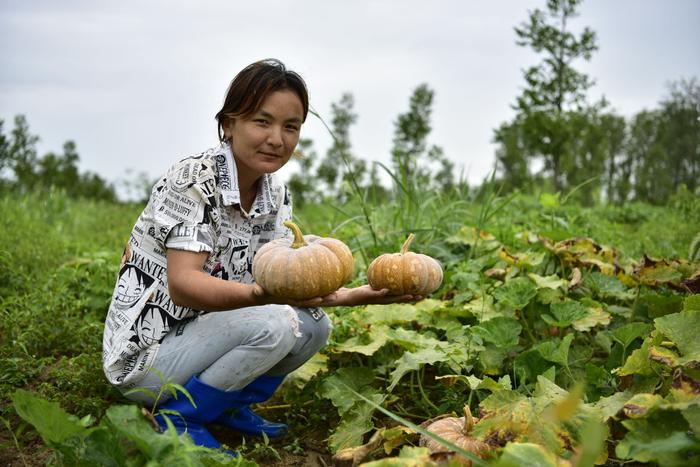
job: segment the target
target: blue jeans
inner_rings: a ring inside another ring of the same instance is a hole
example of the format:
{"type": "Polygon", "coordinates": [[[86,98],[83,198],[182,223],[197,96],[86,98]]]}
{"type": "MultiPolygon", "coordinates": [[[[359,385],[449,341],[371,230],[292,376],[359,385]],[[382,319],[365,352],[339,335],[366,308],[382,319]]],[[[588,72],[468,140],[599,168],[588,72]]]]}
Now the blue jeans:
{"type": "MultiPolygon", "coordinates": [[[[320,308],[297,308],[286,305],[266,305],[219,312],[212,312],[178,323],[163,340],[152,367],[162,373],[163,381],[153,370],[135,386],[158,394],[164,382],[184,385],[193,375],[199,375],[200,381],[221,390],[230,391],[241,389],[263,374],[274,376],[286,375],[301,366],[326,344],[331,328],[330,320],[320,308]]],[[[136,392],[125,396],[137,402],[151,404],[155,401],[150,394],[136,392]]],[[[164,391],[158,403],[164,402],[171,397],[169,391],[164,391]]]]}

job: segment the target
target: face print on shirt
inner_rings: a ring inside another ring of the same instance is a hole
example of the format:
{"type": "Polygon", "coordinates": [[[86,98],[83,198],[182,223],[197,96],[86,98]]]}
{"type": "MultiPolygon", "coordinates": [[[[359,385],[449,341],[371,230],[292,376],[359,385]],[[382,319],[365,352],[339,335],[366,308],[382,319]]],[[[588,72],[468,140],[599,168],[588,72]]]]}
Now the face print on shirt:
{"type": "Polygon", "coordinates": [[[152,305],[147,305],[143,310],[132,328],[135,333],[131,341],[136,343],[139,347],[143,348],[148,347],[158,342],[170,329],[167,319],[167,314],[159,307],[152,305]]]}
{"type": "Polygon", "coordinates": [[[121,269],[115,291],[114,304],[119,309],[127,309],[134,305],[143,295],[144,291],[153,284],[154,279],[134,266],[127,264],[121,269]]]}

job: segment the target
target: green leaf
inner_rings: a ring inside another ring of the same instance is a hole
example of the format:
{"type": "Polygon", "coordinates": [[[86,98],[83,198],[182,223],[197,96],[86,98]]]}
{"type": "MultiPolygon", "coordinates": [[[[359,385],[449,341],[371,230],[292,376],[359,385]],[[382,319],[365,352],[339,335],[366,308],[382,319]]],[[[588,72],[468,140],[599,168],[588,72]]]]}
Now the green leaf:
{"type": "Polygon", "coordinates": [[[616,416],[622,409],[625,404],[631,397],[633,393],[626,391],[622,392],[617,392],[608,397],[604,397],[595,402],[592,406],[600,410],[603,417],[603,421],[607,421],[611,418],[616,416]]]}
{"type": "Polygon", "coordinates": [[[621,344],[623,349],[627,349],[635,339],[646,337],[651,330],[651,325],[640,322],[633,322],[624,325],[612,331],[611,333],[614,340],[621,344]]]}
{"type": "Polygon", "coordinates": [[[568,334],[561,340],[555,339],[544,341],[534,346],[533,349],[539,352],[544,359],[562,366],[568,366],[568,358],[569,348],[574,337],[573,334],[568,334]]]}
{"type": "Polygon", "coordinates": [[[550,305],[550,309],[551,315],[542,315],[542,319],[551,326],[563,328],[571,325],[575,322],[588,316],[588,308],[576,300],[568,300],[563,302],[554,303],[550,305]]]}
{"type": "Polygon", "coordinates": [[[339,352],[346,352],[359,353],[363,355],[371,356],[390,340],[387,331],[390,329],[386,326],[378,325],[372,327],[367,334],[361,334],[353,337],[337,345],[335,350],[339,352]]]}
{"type": "Polygon", "coordinates": [[[495,308],[493,304],[493,297],[490,295],[486,295],[476,299],[464,305],[464,309],[469,311],[479,322],[487,321],[498,316],[514,316],[513,310],[506,310],[500,311],[495,308]]]}
{"type": "Polygon", "coordinates": [[[548,451],[542,446],[532,443],[518,443],[510,442],[505,447],[500,458],[493,465],[497,467],[520,467],[524,466],[539,467],[557,467],[561,464],[557,461],[557,456],[548,451]]]}
{"type": "Polygon", "coordinates": [[[338,370],[332,375],[324,379],[321,393],[323,397],[330,399],[333,405],[338,408],[339,415],[342,415],[350,410],[358,399],[347,389],[350,388],[358,392],[362,392],[364,388],[372,383],[374,378],[374,373],[370,368],[350,367],[346,367],[338,370]]]}
{"type": "Polygon", "coordinates": [[[567,290],[569,282],[555,274],[548,276],[541,276],[534,273],[530,273],[526,275],[534,282],[538,289],[543,289],[543,288],[556,290],[557,289],[562,289],[567,290]]]}
{"type": "Polygon", "coordinates": [[[687,434],[688,428],[687,423],[680,413],[673,411],[656,412],[652,417],[624,420],[622,423],[628,431],[625,437],[617,445],[615,451],[618,457],[625,459],[631,459],[641,462],[657,462],[662,465],[690,465],[688,458],[682,452],[691,449],[700,449],[700,442],[687,434]]]}
{"type": "Polygon", "coordinates": [[[603,299],[612,299],[622,301],[632,300],[634,297],[634,291],[629,290],[619,279],[617,276],[608,275],[595,271],[586,275],[584,279],[584,285],[590,289],[594,296],[603,299]]]}
{"type": "Polygon", "coordinates": [[[700,311],[684,311],[682,312],[668,315],[655,319],[655,325],[657,329],[675,343],[683,358],[679,360],[680,365],[690,362],[700,362],[700,340],[697,335],[700,328],[700,311]]]}
{"type": "Polygon", "coordinates": [[[70,438],[88,435],[88,430],[82,424],[80,419],[62,410],[58,403],[45,400],[26,390],[18,389],[12,394],[12,399],[15,410],[22,419],[33,425],[42,438],[47,444],[60,445],[70,438]]]}
{"type": "Polygon", "coordinates": [[[485,342],[489,342],[502,349],[506,349],[517,345],[522,328],[517,319],[506,317],[494,317],[494,318],[471,328],[472,332],[481,337],[485,342]]]}
{"type": "MultiPolygon", "coordinates": [[[[329,438],[329,446],[333,452],[346,448],[361,445],[363,442],[363,435],[373,429],[372,416],[375,410],[373,406],[361,400],[353,405],[351,409],[344,413],[342,419],[329,438]]],[[[380,394],[375,393],[363,395],[377,404],[381,404],[384,400],[384,396],[380,394]]],[[[352,400],[358,400],[355,396],[350,393],[352,400]]]]}
{"type": "Polygon", "coordinates": [[[532,299],[537,295],[537,288],[531,280],[523,277],[519,277],[507,281],[506,283],[494,290],[493,295],[499,303],[514,309],[522,309],[529,304],[532,299]]]}
{"type": "Polygon", "coordinates": [[[447,356],[444,351],[437,349],[429,349],[425,348],[415,352],[405,352],[397,362],[397,366],[391,375],[391,382],[387,390],[391,392],[405,374],[411,371],[418,370],[422,365],[429,364],[445,360],[447,356]]]}
{"type": "Polygon", "coordinates": [[[514,360],[514,370],[521,382],[531,382],[536,381],[537,377],[545,372],[551,366],[551,363],[542,357],[541,353],[535,349],[529,349],[519,353],[514,360]]]}
{"type": "Polygon", "coordinates": [[[405,303],[403,304],[372,305],[368,305],[362,313],[364,321],[370,324],[377,324],[381,323],[388,324],[402,324],[416,319],[419,312],[415,305],[405,303]]]}
{"type": "Polygon", "coordinates": [[[694,311],[700,311],[700,294],[691,295],[686,297],[683,303],[683,311],[689,312],[694,311]]]}

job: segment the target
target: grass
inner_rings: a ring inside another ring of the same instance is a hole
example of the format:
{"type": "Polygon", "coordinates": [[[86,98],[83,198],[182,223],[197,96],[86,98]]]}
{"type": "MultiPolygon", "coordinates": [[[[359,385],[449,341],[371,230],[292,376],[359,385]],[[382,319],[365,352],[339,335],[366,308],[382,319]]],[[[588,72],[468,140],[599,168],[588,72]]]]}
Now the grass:
{"type": "MultiPolygon", "coordinates": [[[[0,451],[14,453],[14,459],[29,458],[39,441],[36,433],[16,416],[9,397],[17,388],[29,389],[47,399],[60,402],[63,409],[79,417],[91,414],[99,419],[111,405],[126,402],[120,394],[106,383],[101,370],[101,343],[103,322],[114,284],[121,251],[141,206],[70,199],[58,191],[24,196],[4,195],[0,200],[0,236],[5,242],[0,254],[0,412],[0,451]]],[[[600,206],[585,208],[570,203],[553,207],[535,196],[519,195],[504,198],[494,190],[479,194],[463,192],[404,197],[404,210],[389,202],[374,204],[357,194],[341,207],[331,203],[308,206],[294,213],[304,232],[337,237],[347,242],[358,258],[356,282],[362,282],[368,262],[378,254],[397,250],[410,232],[417,234],[412,250],[432,255],[454,270],[446,273],[468,278],[473,268],[446,240],[465,225],[492,233],[502,244],[522,248],[518,235],[523,231],[545,233],[552,239],[585,236],[614,247],[627,256],[639,259],[644,255],[667,258],[684,258],[692,240],[700,231],[700,204],[691,195],[662,208],[638,203],[622,207],[600,206]]],[[[285,417],[300,429],[292,444],[305,436],[304,426],[330,427],[339,422],[327,400],[318,400],[319,385],[312,380],[306,388],[288,391],[285,402],[292,408],[285,417]]],[[[248,443],[252,450],[269,456],[275,449],[282,453],[288,446],[248,443]]],[[[344,319],[355,311],[341,309],[333,311],[338,335],[344,333],[344,319]]],[[[436,406],[429,402],[418,408],[395,402],[398,411],[429,413],[436,406]]],[[[424,366],[419,373],[411,373],[411,382],[417,377],[418,392],[423,394],[421,379],[426,373],[424,366]]],[[[444,394],[445,400],[453,398],[455,407],[464,402],[457,394],[444,394]]],[[[314,435],[322,442],[328,434],[323,428],[314,435]]],[[[381,365],[382,350],[369,361],[381,365]]]]}

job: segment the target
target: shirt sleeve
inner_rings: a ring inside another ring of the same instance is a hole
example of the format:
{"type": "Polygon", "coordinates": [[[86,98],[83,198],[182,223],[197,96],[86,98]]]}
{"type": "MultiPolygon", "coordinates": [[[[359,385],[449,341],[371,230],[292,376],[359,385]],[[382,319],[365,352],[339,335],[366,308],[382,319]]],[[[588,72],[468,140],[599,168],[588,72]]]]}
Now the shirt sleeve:
{"type": "Polygon", "coordinates": [[[213,170],[200,159],[184,159],[171,168],[164,179],[157,185],[151,198],[154,223],[164,249],[168,248],[196,252],[212,252],[216,243],[216,229],[213,221],[218,218],[218,208],[215,195],[215,182],[213,170]]]}
{"type": "Polygon", "coordinates": [[[282,185],[280,192],[281,194],[278,204],[278,211],[276,217],[275,226],[274,239],[283,238],[293,239],[293,232],[283,224],[286,221],[292,220],[292,199],[291,194],[286,185],[282,185]]]}

